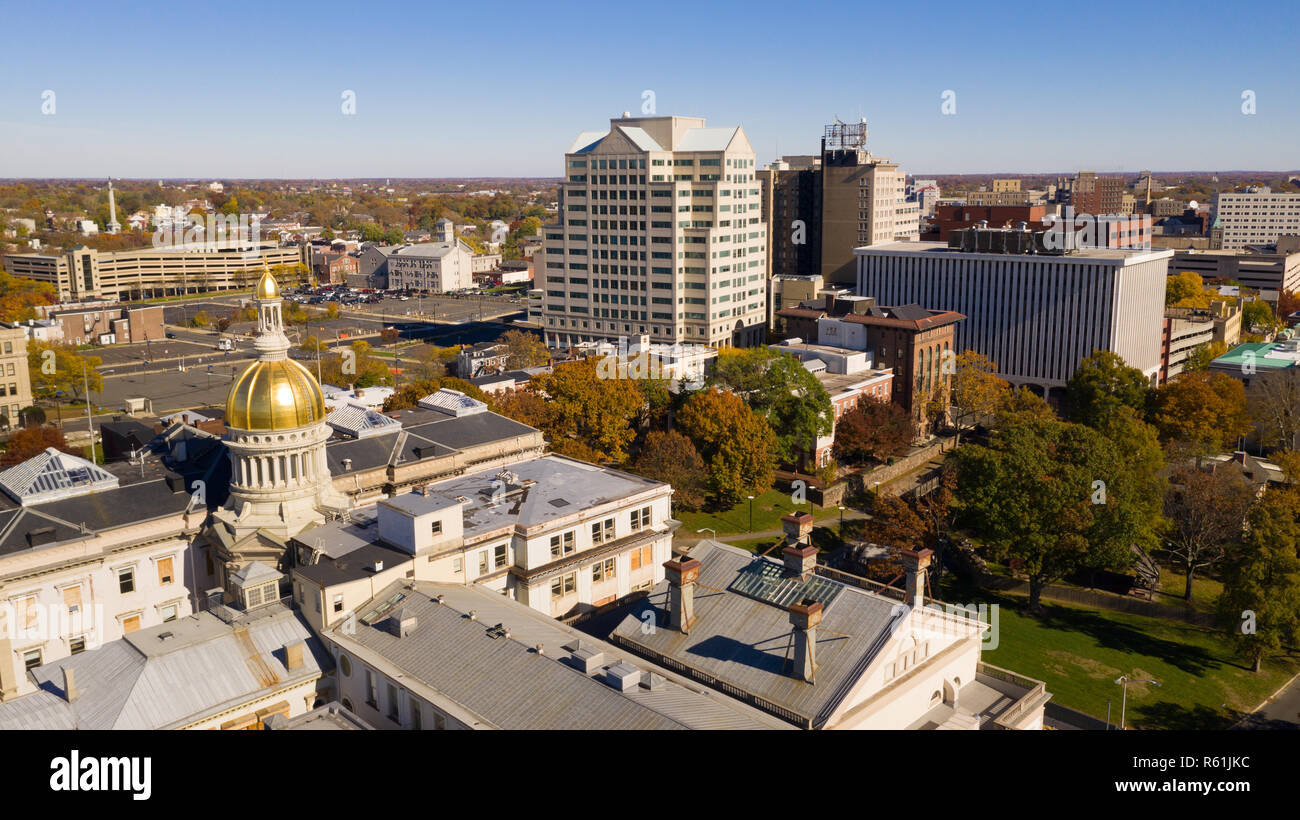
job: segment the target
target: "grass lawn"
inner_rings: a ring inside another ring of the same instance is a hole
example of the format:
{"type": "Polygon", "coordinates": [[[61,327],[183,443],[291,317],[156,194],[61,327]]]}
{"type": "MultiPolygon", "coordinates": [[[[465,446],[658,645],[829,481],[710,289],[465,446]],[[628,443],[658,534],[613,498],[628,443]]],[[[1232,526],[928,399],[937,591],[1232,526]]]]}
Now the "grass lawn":
{"type": "Polygon", "coordinates": [[[799,505],[793,504],[789,493],[773,489],[755,497],[753,504],[753,526],[750,530],[749,501],[744,501],[729,510],[710,513],[706,512],[679,512],[676,517],[682,521],[682,535],[694,536],[699,529],[712,528],[720,535],[777,530],[781,528],[780,518],[794,511],[811,512],[817,520],[839,515],[837,507],[821,508],[809,502],[799,505]]]}
{"type": "Polygon", "coordinates": [[[1213,612],[1216,602],[1222,591],[1222,583],[1218,580],[1202,576],[1203,569],[1193,578],[1193,597],[1190,603],[1184,600],[1186,581],[1182,572],[1161,564],[1159,586],[1153,600],[1164,605],[1187,607],[1200,612],[1213,612]]]}
{"type": "Polygon", "coordinates": [[[1044,681],[1057,702],[1105,720],[1108,698],[1112,703],[1112,722],[1118,723],[1122,688],[1114,682],[1120,675],[1159,681],[1161,686],[1134,682],[1128,685],[1127,721],[1130,727],[1153,729],[1202,729],[1227,727],[1287,682],[1300,668],[1300,654],[1293,653],[1266,661],[1259,676],[1232,653],[1222,632],[1139,615],[1048,603],[1036,618],[1023,612],[1024,598],[954,589],[946,591],[952,602],[971,603],[971,599],[999,604],[997,649],[984,651],[984,661],[1044,681]]]}

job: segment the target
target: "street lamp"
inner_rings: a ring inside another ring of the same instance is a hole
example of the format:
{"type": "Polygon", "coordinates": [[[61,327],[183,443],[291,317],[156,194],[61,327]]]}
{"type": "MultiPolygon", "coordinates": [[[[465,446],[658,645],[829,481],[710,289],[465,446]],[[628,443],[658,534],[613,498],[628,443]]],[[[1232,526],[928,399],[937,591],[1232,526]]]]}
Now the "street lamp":
{"type": "Polygon", "coordinates": [[[209,364],[206,369],[207,379],[207,387],[210,391],[211,383],[211,378],[213,370],[213,365],[209,364]]]}
{"type": "Polygon", "coordinates": [[[749,504],[749,529],[748,531],[752,533],[753,529],[753,507],[754,495],[748,495],[747,497],[749,504]]]}
{"type": "Polygon", "coordinates": [[[841,541],[843,540],[843,534],[844,514],[845,508],[843,505],[839,505],[838,508],[839,512],[840,526],[839,532],[841,541]]]}
{"type": "Polygon", "coordinates": [[[1127,685],[1129,682],[1142,683],[1149,683],[1159,687],[1163,684],[1153,679],[1132,679],[1127,675],[1122,675],[1114,682],[1122,686],[1121,721],[1120,729],[1125,730],[1126,703],[1127,685]]]}
{"type": "Polygon", "coordinates": [[[716,531],[712,528],[705,527],[697,530],[697,534],[701,534],[707,531],[711,533],[716,540],[717,535],[716,531]]]}

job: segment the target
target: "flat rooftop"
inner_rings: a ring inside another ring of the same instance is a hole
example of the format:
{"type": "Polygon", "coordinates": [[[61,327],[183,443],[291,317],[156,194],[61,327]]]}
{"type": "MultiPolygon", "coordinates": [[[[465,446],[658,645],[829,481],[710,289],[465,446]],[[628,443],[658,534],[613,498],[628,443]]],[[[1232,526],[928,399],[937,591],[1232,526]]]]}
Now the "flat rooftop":
{"type": "Polygon", "coordinates": [[[993,253],[985,252],[964,252],[958,248],[950,248],[945,242],[911,241],[898,241],[854,248],[855,256],[896,256],[927,255],[972,258],[998,257],[1033,262],[1061,263],[1065,264],[1104,261],[1111,261],[1127,264],[1174,256],[1173,249],[1139,249],[1093,248],[1078,250],[1062,255],[993,253]]]}

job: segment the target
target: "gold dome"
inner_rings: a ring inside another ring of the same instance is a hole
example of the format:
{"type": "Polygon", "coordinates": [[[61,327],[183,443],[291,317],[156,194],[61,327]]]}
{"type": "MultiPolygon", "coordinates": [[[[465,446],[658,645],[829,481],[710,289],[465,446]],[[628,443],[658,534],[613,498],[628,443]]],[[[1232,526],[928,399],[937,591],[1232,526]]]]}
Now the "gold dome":
{"type": "Polygon", "coordinates": [[[254,362],[236,380],[232,386],[226,402],[226,421],[229,426],[244,430],[264,431],[283,430],[316,424],[325,418],[324,394],[314,377],[301,365],[289,359],[254,362]]]}
{"type": "Polygon", "coordinates": [[[280,298],[280,294],[278,284],[268,268],[264,268],[264,272],[258,282],[254,292],[254,298],[261,300],[271,300],[280,298]]]}

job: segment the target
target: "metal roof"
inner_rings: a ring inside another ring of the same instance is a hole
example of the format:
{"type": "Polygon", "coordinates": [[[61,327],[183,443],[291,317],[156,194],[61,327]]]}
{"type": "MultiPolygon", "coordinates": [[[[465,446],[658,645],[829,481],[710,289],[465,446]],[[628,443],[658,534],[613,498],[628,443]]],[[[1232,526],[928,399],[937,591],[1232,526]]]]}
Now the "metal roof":
{"type": "Polygon", "coordinates": [[[639,127],[629,126],[619,126],[619,130],[638,148],[645,151],[664,151],[663,147],[655,140],[643,129],[639,127]]]}
{"type": "Polygon", "coordinates": [[[702,562],[695,593],[696,622],[688,635],[669,627],[667,613],[668,581],[660,582],[646,598],[632,604],[610,639],[649,657],[665,659],[801,717],[800,725],[821,725],[843,699],[890,636],[891,625],[910,610],[897,602],[820,576],[799,587],[816,584],[815,596],[825,604],[816,642],[817,668],[815,685],[793,675],[793,631],[783,602],[798,591],[788,582],[770,583],[783,563],[707,539],[692,549],[690,556],[702,562]],[[646,631],[645,623],[656,623],[656,629],[646,631]]]}
{"type": "Polygon", "coordinates": [[[326,416],[326,423],[335,430],[358,439],[395,431],[402,428],[401,422],[375,410],[349,403],[340,403],[326,416]]]}
{"type": "Polygon", "coordinates": [[[227,622],[208,611],[136,631],[124,638],[31,670],[40,692],[0,703],[0,728],[49,728],[52,722],[83,729],[155,729],[178,728],[267,693],[320,676],[330,661],[305,623],[293,611],[281,606],[247,619],[227,622]],[[285,647],[305,640],[302,668],[290,671],[285,666],[285,647]],[[63,689],[65,667],[74,670],[78,697],[69,705],[63,689]]]}
{"type": "Polygon", "coordinates": [[[401,673],[412,690],[416,681],[481,719],[485,725],[507,729],[752,729],[781,727],[779,722],[753,709],[632,657],[521,604],[482,587],[423,583],[408,587],[399,582],[391,585],[357,610],[362,612],[401,593],[401,610],[418,621],[413,631],[401,638],[386,630],[386,619],[358,628],[352,636],[333,629],[325,635],[346,651],[372,653],[401,673]],[[628,663],[664,679],[654,690],[648,686],[649,674],[626,693],[605,681],[610,668],[628,663]],[[569,661],[579,642],[592,654],[604,656],[591,676],[569,661]]]}
{"type": "Polygon", "coordinates": [[[488,411],[487,404],[450,388],[441,388],[436,392],[417,401],[418,406],[426,409],[438,411],[455,417],[459,417],[488,411]]]}
{"type": "Polygon", "coordinates": [[[688,129],[675,147],[675,151],[723,151],[728,148],[739,130],[739,127],[701,127],[688,129]]]}

